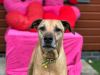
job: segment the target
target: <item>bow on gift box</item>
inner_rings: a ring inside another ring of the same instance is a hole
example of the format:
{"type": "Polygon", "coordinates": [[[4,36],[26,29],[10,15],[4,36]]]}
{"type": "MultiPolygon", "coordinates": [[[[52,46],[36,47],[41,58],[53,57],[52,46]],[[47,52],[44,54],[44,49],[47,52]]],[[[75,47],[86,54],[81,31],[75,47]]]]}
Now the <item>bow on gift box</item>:
{"type": "MultiPolygon", "coordinates": [[[[33,2],[28,6],[27,11],[25,15],[22,14],[17,11],[8,12],[7,17],[6,15],[6,20],[9,26],[16,29],[21,30],[28,30],[31,25],[35,20],[40,19],[53,19],[62,20],[68,22],[73,29],[75,26],[75,22],[77,21],[77,17],[74,10],[73,10],[72,6],[66,5],[59,7],[58,15],[50,11],[46,12],[45,11],[43,8],[43,7],[40,3],[34,2],[33,2]]],[[[31,30],[35,32],[37,30],[33,29],[31,30]]]]}

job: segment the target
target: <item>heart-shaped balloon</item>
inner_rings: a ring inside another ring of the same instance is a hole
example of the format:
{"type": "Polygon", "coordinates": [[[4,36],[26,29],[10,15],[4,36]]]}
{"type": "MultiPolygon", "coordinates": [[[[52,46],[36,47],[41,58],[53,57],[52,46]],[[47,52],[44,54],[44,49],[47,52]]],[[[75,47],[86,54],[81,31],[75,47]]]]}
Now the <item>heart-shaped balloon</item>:
{"type": "Polygon", "coordinates": [[[42,5],[42,0],[4,0],[4,6],[7,12],[13,11],[17,11],[23,14],[25,14],[28,6],[30,3],[35,1],[41,3],[42,5]]]}
{"type": "MultiPolygon", "coordinates": [[[[63,5],[65,6],[61,6],[58,12],[60,13],[57,14],[53,12],[45,12],[43,18],[46,19],[55,19],[65,21],[69,23],[71,27],[71,28],[75,28],[76,21],[77,21],[80,15],[80,12],[78,8],[68,5],[63,5]],[[59,14],[59,15],[58,16],[58,14],[59,14]]],[[[56,9],[55,8],[55,10],[56,10],[56,9]]]]}
{"type": "Polygon", "coordinates": [[[24,15],[21,13],[17,11],[13,11],[9,12],[8,13],[6,17],[6,21],[9,26],[15,29],[22,30],[28,30],[30,27],[33,21],[38,20],[36,19],[41,19],[43,14],[43,8],[41,4],[37,2],[34,2],[30,4],[27,11],[26,15],[24,15]],[[35,7],[36,7],[36,8],[35,9],[35,7]]]}

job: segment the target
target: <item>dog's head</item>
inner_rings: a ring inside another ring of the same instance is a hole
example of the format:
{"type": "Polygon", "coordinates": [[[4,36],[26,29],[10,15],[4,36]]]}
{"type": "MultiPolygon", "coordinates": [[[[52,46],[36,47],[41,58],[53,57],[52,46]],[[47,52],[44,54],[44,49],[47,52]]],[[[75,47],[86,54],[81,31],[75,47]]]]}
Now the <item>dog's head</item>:
{"type": "Polygon", "coordinates": [[[59,55],[60,49],[59,48],[61,47],[63,35],[65,30],[68,29],[70,31],[72,31],[69,24],[67,22],[58,20],[38,20],[34,22],[33,23],[31,27],[32,28],[37,28],[39,36],[40,41],[40,45],[42,49],[42,51],[45,57],[49,59],[56,59],[59,55]]]}

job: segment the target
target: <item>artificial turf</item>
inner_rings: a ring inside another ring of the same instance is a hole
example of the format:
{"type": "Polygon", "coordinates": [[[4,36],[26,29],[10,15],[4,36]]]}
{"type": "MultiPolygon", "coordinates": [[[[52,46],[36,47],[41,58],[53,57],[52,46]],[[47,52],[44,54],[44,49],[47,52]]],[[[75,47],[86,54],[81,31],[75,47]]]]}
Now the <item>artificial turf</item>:
{"type": "Polygon", "coordinates": [[[87,62],[97,71],[97,73],[98,71],[100,75],[100,60],[92,60],[92,63],[87,62]]]}

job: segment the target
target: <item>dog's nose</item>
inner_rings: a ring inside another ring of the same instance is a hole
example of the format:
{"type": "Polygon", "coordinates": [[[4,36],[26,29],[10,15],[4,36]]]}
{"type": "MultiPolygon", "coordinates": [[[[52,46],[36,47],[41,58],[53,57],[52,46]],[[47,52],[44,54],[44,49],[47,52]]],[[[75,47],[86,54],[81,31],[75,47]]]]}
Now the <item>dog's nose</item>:
{"type": "Polygon", "coordinates": [[[53,37],[49,36],[45,36],[47,37],[44,37],[44,42],[47,43],[51,43],[53,41],[53,37]]]}

